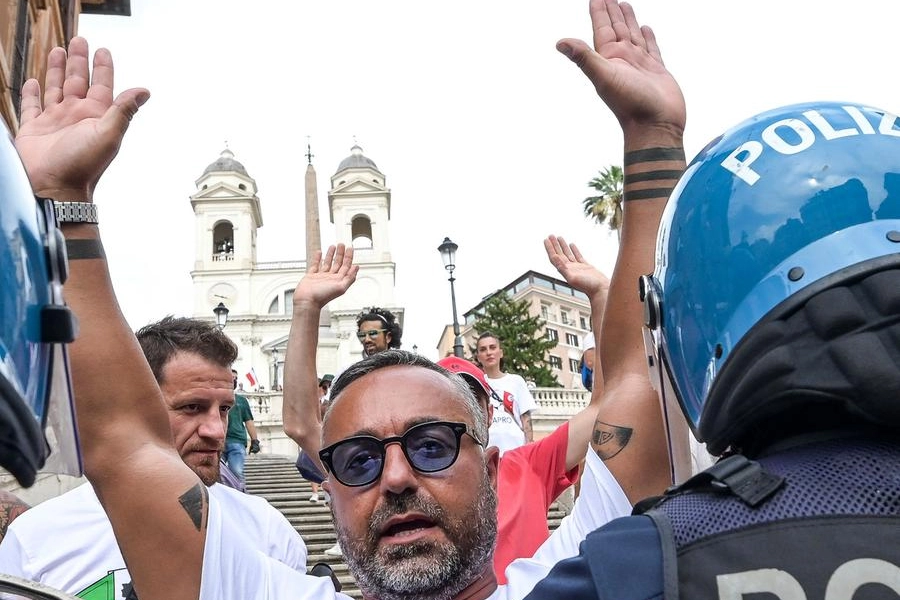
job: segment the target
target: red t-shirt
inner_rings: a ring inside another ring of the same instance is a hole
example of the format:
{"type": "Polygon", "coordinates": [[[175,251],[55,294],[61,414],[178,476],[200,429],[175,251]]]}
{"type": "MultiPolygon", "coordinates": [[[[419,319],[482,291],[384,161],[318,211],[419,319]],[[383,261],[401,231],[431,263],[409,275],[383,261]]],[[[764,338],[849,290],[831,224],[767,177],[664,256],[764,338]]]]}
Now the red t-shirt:
{"type": "Polygon", "coordinates": [[[504,572],[509,563],[518,558],[530,557],[549,536],[547,514],[550,506],[565,489],[578,480],[578,466],[566,471],[566,458],[568,443],[568,423],[564,423],[548,436],[538,441],[507,451],[500,459],[498,475],[498,533],[493,566],[499,584],[506,584],[504,572]]]}

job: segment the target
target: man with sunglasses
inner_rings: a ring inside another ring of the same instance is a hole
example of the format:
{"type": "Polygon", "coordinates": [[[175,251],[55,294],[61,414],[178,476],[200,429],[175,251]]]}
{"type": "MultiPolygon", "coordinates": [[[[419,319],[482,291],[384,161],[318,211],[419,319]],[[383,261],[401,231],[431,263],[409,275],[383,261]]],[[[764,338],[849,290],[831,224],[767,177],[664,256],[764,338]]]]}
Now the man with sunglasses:
{"type": "Polygon", "coordinates": [[[372,307],[363,310],[357,317],[357,337],[363,346],[363,355],[367,357],[390,348],[400,348],[401,344],[402,329],[396,320],[396,316],[390,311],[376,307],[372,307]]]}

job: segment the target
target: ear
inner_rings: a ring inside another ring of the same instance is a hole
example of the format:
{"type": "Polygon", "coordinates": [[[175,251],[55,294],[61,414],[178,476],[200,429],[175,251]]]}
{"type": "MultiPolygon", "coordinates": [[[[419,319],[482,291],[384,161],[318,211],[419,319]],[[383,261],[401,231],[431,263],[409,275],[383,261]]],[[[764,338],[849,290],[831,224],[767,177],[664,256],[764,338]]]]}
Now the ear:
{"type": "Polygon", "coordinates": [[[496,491],[497,489],[497,481],[499,466],[499,449],[495,446],[490,446],[484,450],[485,456],[485,461],[492,487],[496,491]]]}

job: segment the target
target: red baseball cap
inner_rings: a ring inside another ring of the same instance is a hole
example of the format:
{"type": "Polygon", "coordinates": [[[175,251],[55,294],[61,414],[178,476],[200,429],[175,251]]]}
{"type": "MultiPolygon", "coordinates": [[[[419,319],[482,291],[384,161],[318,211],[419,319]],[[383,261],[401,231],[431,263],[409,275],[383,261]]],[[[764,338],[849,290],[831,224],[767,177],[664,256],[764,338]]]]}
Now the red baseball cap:
{"type": "Polygon", "coordinates": [[[461,375],[468,380],[476,382],[485,392],[489,399],[492,395],[493,391],[488,382],[484,373],[480,368],[470,361],[454,356],[447,356],[436,363],[451,372],[461,375]]]}

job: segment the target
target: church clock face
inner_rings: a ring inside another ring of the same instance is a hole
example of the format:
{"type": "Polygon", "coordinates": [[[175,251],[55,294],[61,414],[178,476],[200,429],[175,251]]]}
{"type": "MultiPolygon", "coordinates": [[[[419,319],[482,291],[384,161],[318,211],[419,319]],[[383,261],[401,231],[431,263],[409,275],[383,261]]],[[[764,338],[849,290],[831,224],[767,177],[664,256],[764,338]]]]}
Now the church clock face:
{"type": "Polygon", "coordinates": [[[233,308],[237,295],[237,290],[233,285],[222,282],[216,284],[211,287],[208,294],[208,298],[213,306],[217,306],[220,302],[229,308],[233,308]]]}

